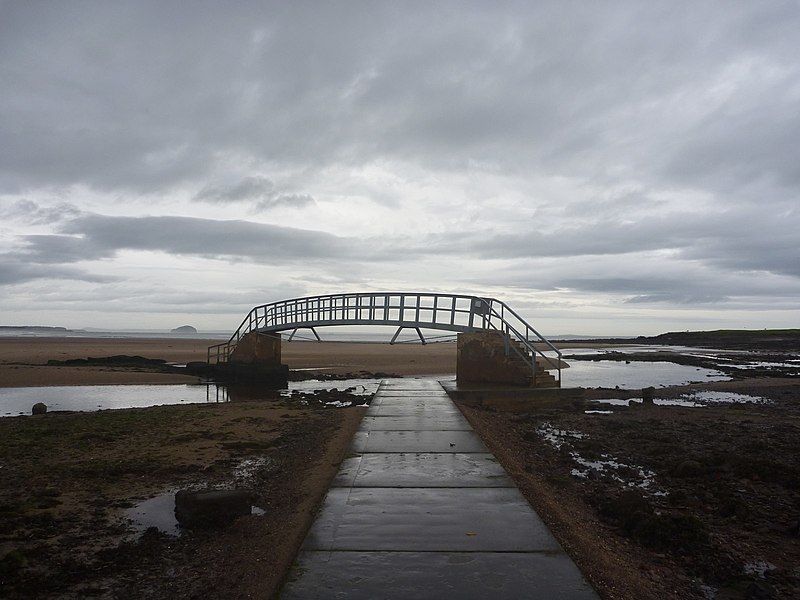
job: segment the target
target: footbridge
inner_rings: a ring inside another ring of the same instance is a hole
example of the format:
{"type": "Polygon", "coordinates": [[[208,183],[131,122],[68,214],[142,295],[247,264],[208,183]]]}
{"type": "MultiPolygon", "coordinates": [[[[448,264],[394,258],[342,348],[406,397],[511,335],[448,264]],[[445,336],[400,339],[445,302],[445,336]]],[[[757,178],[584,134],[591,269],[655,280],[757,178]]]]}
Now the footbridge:
{"type": "Polygon", "coordinates": [[[249,333],[274,334],[289,332],[289,341],[301,329],[310,330],[319,341],[317,328],[333,326],[392,326],[398,328],[390,343],[395,343],[400,332],[406,329],[415,330],[422,343],[427,343],[421,330],[438,330],[459,333],[469,333],[483,330],[496,332],[502,337],[504,354],[511,359],[525,363],[530,370],[532,381],[536,380],[537,370],[552,370],[558,373],[557,385],[561,380],[561,352],[505,303],[493,298],[465,295],[406,292],[370,292],[333,294],[290,299],[257,306],[251,310],[227,342],[208,347],[208,364],[226,363],[237,344],[249,333]]]}

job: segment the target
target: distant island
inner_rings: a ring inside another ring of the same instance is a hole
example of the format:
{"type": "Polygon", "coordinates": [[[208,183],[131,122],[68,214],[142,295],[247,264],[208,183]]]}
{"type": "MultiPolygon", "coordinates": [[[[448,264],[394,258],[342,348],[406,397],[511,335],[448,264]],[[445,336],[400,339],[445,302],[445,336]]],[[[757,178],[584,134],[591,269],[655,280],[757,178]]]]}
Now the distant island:
{"type": "Polygon", "coordinates": [[[182,334],[196,334],[198,330],[194,327],[189,325],[186,325],[171,329],[171,333],[182,334]]]}

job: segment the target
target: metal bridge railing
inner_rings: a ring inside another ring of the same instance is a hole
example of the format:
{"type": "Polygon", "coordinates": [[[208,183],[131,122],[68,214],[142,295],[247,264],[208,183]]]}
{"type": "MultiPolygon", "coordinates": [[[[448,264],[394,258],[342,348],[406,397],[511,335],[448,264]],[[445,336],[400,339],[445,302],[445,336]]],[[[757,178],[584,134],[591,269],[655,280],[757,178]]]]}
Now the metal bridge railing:
{"type": "Polygon", "coordinates": [[[251,310],[227,342],[208,347],[208,360],[210,364],[227,361],[236,345],[244,335],[253,331],[268,332],[292,331],[290,339],[298,329],[311,329],[316,336],[316,327],[351,325],[382,325],[398,327],[398,333],[405,328],[415,329],[424,343],[420,329],[432,329],[456,332],[469,332],[483,329],[498,331],[505,336],[507,356],[513,354],[530,365],[532,376],[536,376],[538,355],[551,368],[557,370],[559,385],[561,380],[561,352],[506,304],[496,299],[465,295],[395,292],[369,292],[336,294],[290,299],[257,306],[251,310]],[[556,354],[555,360],[542,352],[537,343],[556,354]]]}

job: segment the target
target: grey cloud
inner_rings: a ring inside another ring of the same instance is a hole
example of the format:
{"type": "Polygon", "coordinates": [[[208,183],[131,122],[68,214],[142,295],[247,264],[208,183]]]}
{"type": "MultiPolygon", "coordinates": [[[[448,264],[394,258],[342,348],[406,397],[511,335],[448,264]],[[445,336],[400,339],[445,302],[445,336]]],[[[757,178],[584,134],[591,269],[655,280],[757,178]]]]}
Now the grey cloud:
{"type": "Polygon", "coordinates": [[[629,304],[660,304],[683,305],[690,305],[694,306],[704,304],[716,304],[728,300],[728,297],[717,295],[701,295],[685,294],[678,291],[669,293],[640,295],[628,299],[624,301],[629,304]]]}
{"type": "Polygon", "coordinates": [[[116,217],[97,215],[87,215],[74,220],[62,228],[64,233],[81,237],[37,236],[30,240],[37,253],[48,255],[50,249],[63,244],[70,250],[83,251],[87,260],[100,256],[107,256],[121,249],[159,251],[180,255],[194,255],[215,258],[241,258],[251,260],[262,260],[269,264],[310,260],[331,260],[358,256],[358,249],[345,239],[327,233],[242,221],[224,221],[184,217],[116,217]]]}
{"type": "Polygon", "coordinates": [[[113,249],[105,248],[82,236],[56,235],[28,235],[23,238],[26,245],[21,254],[29,262],[40,264],[59,264],[95,260],[112,257],[113,249]]]}
{"type": "Polygon", "coordinates": [[[800,215],[792,211],[781,211],[778,204],[770,208],[758,207],[733,208],[699,214],[690,210],[636,217],[633,213],[626,223],[619,220],[597,220],[575,226],[567,225],[549,232],[538,231],[534,222],[526,233],[488,234],[481,232],[462,232],[431,241],[442,252],[463,253],[484,258],[512,259],[590,256],[620,256],[663,251],[673,253],[687,260],[697,261],[727,271],[761,271],[798,277],[800,273],[800,247],[797,243],[797,232],[800,228],[800,215]]]}
{"type": "MultiPolygon", "coordinates": [[[[557,21],[547,4],[510,3],[502,8],[480,4],[446,3],[408,9],[388,2],[347,10],[337,6],[249,4],[234,12],[211,2],[188,10],[143,2],[133,6],[74,2],[47,10],[6,5],[3,34],[10,94],[3,95],[0,130],[10,140],[1,157],[6,185],[29,181],[84,182],[94,186],[153,189],[203,178],[221,158],[236,155],[291,165],[358,163],[378,157],[398,157],[433,166],[465,166],[473,159],[499,162],[506,169],[555,168],[567,173],[600,174],[616,162],[633,160],[645,175],[674,154],[673,147],[639,143],[640,125],[675,117],[671,114],[649,114],[656,100],[724,68],[752,51],[782,65],[789,24],[798,21],[796,11],[741,5],[730,6],[621,3],[611,8],[559,3],[557,21]],[[746,29],[757,19],[760,37],[746,29]]],[[[780,129],[780,115],[762,114],[768,128],[780,129]]],[[[727,121],[740,136],[751,130],[745,123],[727,121]]],[[[780,150],[764,145],[764,164],[780,150]]]]}
{"type": "Polygon", "coordinates": [[[59,202],[52,206],[41,204],[26,198],[22,198],[10,204],[2,210],[7,218],[35,225],[51,224],[73,218],[80,214],[80,209],[73,204],[65,202],[59,202]]]}
{"type": "Polygon", "coordinates": [[[259,176],[254,176],[244,178],[232,184],[219,184],[206,186],[193,197],[195,201],[226,204],[240,202],[252,202],[257,211],[264,211],[278,206],[285,205],[300,207],[314,203],[313,197],[307,194],[300,194],[282,193],[276,190],[274,183],[270,179],[259,176]]]}
{"type": "Polygon", "coordinates": [[[257,200],[264,196],[270,197],[275,195],[275,187],[273,183],[270,179],[263,177],[245,177],[245,178],[232,184],[226,185],[222,184],[214,185],[209,185],[204,188],[193,197],[197,201],[201,201],[225,203],[257,200]]]}
{"type": "Polygon", "coordinates": [[[25,283],[37,280],[71,280],[95,283],[105,283],[115,280],[111,277],[98,275],[85,270],[68,267],[36,264],[20,260],[19,256],[8,255],[0,257],[0,285],[7,286],[25,283]]]}

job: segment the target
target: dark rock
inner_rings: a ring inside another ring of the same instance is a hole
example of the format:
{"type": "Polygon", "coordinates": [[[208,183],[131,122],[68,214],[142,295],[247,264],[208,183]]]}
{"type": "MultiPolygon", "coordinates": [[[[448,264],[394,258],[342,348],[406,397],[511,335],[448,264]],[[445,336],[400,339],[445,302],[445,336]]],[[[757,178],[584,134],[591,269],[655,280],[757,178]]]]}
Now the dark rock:
{"type": "Polygon", "coordinates": [[[38,402],[32,406],[31,414],[34,415],[46,414],[48,409],[47,405],[41,402],[38,402]]]}
{"type": "Polygon", "coordinates": [[[642,402],[644,406],[654,406],[654,398],[655,388],[653,387],[642,388],[642,398],[643,402],[642,402]]]}
{"type": "Polygon", "coordinates": [[[693,460],[685,460],[679,464],[675,470],[674,475],[680,478],[686,478],[699,477],[705,474],[705,469],[703,465],[697,461],[693,460]]]}
{"type": "Polygon", "coordinates": [[[0,561],[0,582],[7,577],[18,574],[25,565],[27,561],[25,555],[21,549],[16,548],[6,553],[0,561]]]}
{"type": "Polygon", "coordinates": [[[179,490],[175,496],[175,514],[178,521],[182,526],[190,526],[210,527],[228,524],[236,518],[251,514],[251,494],[243,490],[221,490],[201,491],[179,490]]]}

